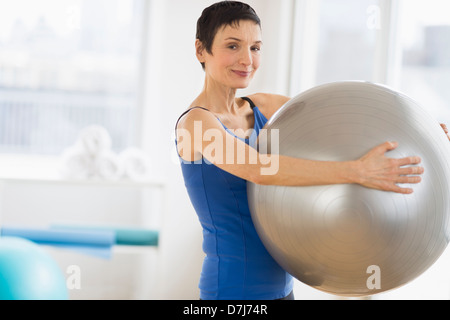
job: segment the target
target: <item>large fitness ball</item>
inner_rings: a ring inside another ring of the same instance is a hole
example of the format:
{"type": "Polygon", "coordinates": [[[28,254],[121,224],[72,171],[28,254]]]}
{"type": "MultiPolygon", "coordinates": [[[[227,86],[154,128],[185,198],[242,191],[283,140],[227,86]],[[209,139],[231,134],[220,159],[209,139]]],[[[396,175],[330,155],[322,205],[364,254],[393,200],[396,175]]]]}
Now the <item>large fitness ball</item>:
{"type": "Polygon", "coordinates": [[[279,144],[279,154],[313,160],[334,161],[357,160],[374,147],[387,141],[399,141],[399,148],[386,154],[392,158],[401,158],[409,156],[421,156],[425,170],[422,183],[414,186],[414,195],[404,195],[368,189],[358,185],[344,185],[309,187],[285,187],[248,184],[249,203],[255,226],[266,248],[283,268],[303,283],[331,294],[356,297],[372,295],[399,287],[415,279],[433,265],[445,250],[450,238],[449,220],[450,192],[450,144],[439,123],[411,99],[386,87],[364,82],[338,82],[314,88],[292,99],[266,125],[267,132],[260,134],[258,146],[273,154],[278,151],[274,143],[279,144]]]}
{"type": "Polygon", "coordinates": [[[64,275],[59,267],[53,259],[42,249],[36,244],[24,239],[16,238],[2,237],[0,240],[0,300],[64,300],[68,299],[68,292],[64,275]]]}

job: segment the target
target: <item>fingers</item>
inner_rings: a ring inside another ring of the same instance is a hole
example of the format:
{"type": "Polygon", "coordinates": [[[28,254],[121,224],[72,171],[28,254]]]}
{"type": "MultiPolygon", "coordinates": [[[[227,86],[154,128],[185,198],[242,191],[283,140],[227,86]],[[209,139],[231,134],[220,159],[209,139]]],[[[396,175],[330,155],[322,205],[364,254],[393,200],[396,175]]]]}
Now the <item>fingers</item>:
{"type": "Polygon", "coordinates": [[[379,146],[375,148],[376,150],[383,154],[389,151],[391,151],[397,148],[398,147],[398,143],[396,142],[390,142],[388,141],[379,146]]]}
{"type": "Polygon", "coordinates": [[[443,129],[447,136],[450,141],[450,139],[449,131],[446,125],[445,124],[441,124],[442,129],[443,129]]]}
{"type": "MultiPolygon", "coordinates": [[[[421,157],[415,156],[411,157],[407,157],[400,159],[392,159],[390,160],[394,162],[393,165],[396,166],[401,167],[420,164],[422,161],[421,157]]],[[[387,142],[377,147],[376,149],[383,152],[383,154],[387,152],[387,151],[391,151],[397,148],[398,148],[399,144],[396,142],[387,142]]],[[[422,170],[421,172],[415,173],[410,173],[413,174],[421,174],[423,173],[423,168],[418,168],[419,171],[422,170]]]]}
{"type": "Polygon", "coordinates": [[[401,176],[397,179],[396,183],[399,184],[417,184],[421,182],[422,180],[423,179],[419,176],[401,176]]]}
{"type": "MultiPolygon", "coordinates": [[[[402,194],[411,194],[414,192],[412,188],[405,188],[398,186],[404,184],[418,184],[422,182],[421,176],[425,171],[424,167],[415,166],[411,167],[400,167],[398,171],[398,175],[396,178],[391,191],[402,194]]],[[[400,166],[420,164],[421,160],[419,157],[411,157],[397,160],[397,161],[400,166]]]]}
{"type": "Polygon", "coordinates": [[[409,167],[405,168],[400,168],[399,171],[399,175],[405,176],[408,175],[421,175],[424,173],[425,169],[422,167],[409,167]]]}
{"type": "Polygon", "coordinates": [[[386,142],[372,149],[368,154],[369,155],[384,155],[384,154],[397,148],[398,147],[398,143],[396,142],[386,142]]]}
{"type": "Polygon", "coordinates": [[[415,156],[398,159],[387,158],[385,154],[389,151],[396,149],[400,145],[396,142],[386,142],[371,150],[370,152],[360,159],[369,170],[367,180],[361,184],[372,188],[403,194],[412,194],[414,189],[403,186],[409,184],[419,184],[422,180],[421,176],[424,172],[426,170],[418,165],[423,161],[420,157],[415,156]]]}
{"type": "Polygon", "coordinates": [[[398,186],[396,186],[392,188],[393,189],[388,191],[390,191],[401,194],[405,194],[407,195],[415,193],[413,192],[415,191],[411,188],[402,188],[398,186]]]}
{"type": "Polygon", "coordinates": [[[402,177],[398,177],[396,182],[391,184],[390,185],[385,187],[385,190],[388,191],[397,193],[402,194],[410,194],[414,193],[414,189],[405,187],[401,187],[400,185],[407,184],[417,184],[421,182],[422,178],[419,176],[400,176],[402,177]]]}
{"type": "MultiPolygon", "coordinates": [[[[422,161],[421,157],[416,156],[411,157],[407,157],[400,159],[392,159],[393,163],[398,169],[398,175],[395,179],[395,182],[390,186],[392,187],[391,191],[396,193],[403,194],[411,194],[415,191],[411,188],[407,188],[398,186],[404,184],[418,184],[422,182],[421,176],[426,170],[422,167],[418,166],[422,161]]],[[[397,149],[399,143],[392,143],[397,149]]]]}
{"type": "Polygon", "coordinates": [[[407,157],[405,158],[396,160],[397,163],[396,164],[401,167],[411,165],[417,165],[421,163],[422,161],[423,160],[419,157],[407,157]]]}

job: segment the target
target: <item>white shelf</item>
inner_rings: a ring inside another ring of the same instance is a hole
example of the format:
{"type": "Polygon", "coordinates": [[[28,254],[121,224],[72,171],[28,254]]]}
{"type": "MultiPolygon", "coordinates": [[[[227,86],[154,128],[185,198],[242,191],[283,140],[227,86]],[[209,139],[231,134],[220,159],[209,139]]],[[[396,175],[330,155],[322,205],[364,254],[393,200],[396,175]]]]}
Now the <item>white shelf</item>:
{"type": "Polygon", "coordinates": [[[100,187],[135,187],[139,188],[154,187],[160,188],[164,186],[162,177],[152,177],[148,179],[136,181],[127,179],[114,180],[100,179],[100,178],[81,180],[64,178],[61,173],[61,161],[60,157],[32,156],[10,155],[0,155],[0,182],[8,183],[49,184],[74,185],[100,187]]]}
{"type": "Polygon", "coordinates": [[[125,187],[144,188],[149,187],[164,188],[164,183],[159,179],[154,179],[142,181],[123,180],[111,181],[99,179],[82,180],[66,179],[55,177],[51,178],[39,177],[24,177],[0,176],[0,183],[13,184],[49,184],[72,185],[99,187],[125,187]]]}
{"type": "Polygon", "coordinates": [[[117,245],[113,247],[113,253],[118,254],[143,254],[151,252],[155,252],[160,248],[157,246],[137,246],[117,245]]]}
{"type": "MultiPolygon", "coordinates": [[[[116,254],[125,255],[141,254],[156,253],[160,247],[156,246],[143,246],[123,245],[114,245],[111,249],[112,257],[116,254]]],[[[64,252],[71,252],[71,249],[62,247],[54,246],[47,244],[39,244],[44,248],[55,251],[64,252]]],[[[85,255],[89,256],[88,254],[82,253],[78,251],[80,255],[85,255]]],[[[75,250],[72,252],[77,253],[77,251],[75,250]]]]}

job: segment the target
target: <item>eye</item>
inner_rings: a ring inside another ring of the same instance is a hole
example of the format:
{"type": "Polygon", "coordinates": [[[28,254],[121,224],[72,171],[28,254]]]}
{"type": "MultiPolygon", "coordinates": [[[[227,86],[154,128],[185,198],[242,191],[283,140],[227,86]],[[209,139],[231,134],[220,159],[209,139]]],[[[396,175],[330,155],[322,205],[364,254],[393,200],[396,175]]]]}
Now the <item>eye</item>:
{"type": "Polygon", "coordinates": [[[261,47],[257,46],[255,46],[251,48],[252,51],[259,52],[261,51],[261,47]]]}

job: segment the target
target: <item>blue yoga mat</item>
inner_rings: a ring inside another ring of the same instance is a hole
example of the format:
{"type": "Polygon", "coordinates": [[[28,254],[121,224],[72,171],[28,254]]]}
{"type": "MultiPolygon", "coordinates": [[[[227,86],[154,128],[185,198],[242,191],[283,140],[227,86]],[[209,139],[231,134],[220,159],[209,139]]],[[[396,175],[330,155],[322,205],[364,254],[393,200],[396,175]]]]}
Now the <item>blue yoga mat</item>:
{"type": "Polygon", "coordinates": [[[115,234],[113,231],[103,230],[72,230],[40,229],[13,227],[3,227],[0,231],[0,236],[17,237],[24,238],[39,244],[52,245],[57,245],[99,247],[112,247],[115,243],[115,234]]]}

